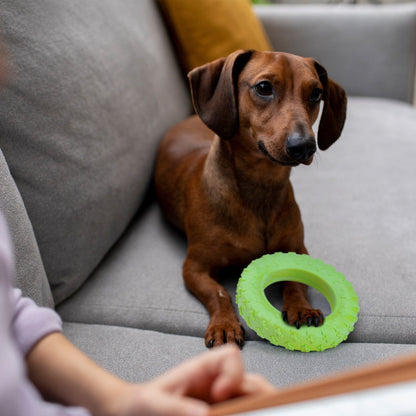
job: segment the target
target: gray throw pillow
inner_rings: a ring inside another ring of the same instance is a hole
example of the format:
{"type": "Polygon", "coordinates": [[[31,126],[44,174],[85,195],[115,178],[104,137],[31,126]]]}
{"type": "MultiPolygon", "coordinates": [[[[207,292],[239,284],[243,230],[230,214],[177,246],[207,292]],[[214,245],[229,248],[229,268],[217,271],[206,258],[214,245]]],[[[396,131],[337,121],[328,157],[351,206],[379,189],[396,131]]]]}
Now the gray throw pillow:
{"type": "Polygon", "coordinates": [[[9,75],[6,86],[0,91],[0,145],[24,202],[35,233],[44,265],[57,304],[73,293],[86,279],[121,235],[139,207],[151,178],[154,156],[158,142],[167,128],[186,116],[190,108],[188,94],[176,65],[163,24],[152,1],[116,0],[67,1],[45,0],[30,2],[23,0],[0,0],[0,32],[9,60],[9,75]]]}

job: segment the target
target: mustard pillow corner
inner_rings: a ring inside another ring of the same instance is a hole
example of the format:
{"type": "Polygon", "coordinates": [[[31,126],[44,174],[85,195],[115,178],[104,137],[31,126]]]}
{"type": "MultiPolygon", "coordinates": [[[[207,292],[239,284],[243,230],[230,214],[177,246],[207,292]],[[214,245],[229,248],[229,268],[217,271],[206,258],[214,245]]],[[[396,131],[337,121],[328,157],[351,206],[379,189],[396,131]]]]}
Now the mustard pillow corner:
{"type": "Polygon", "coordinates": [[[238,49],[271,50],[271,46],[266,34],[259,20],[253,11],[250,0],[158,0],[159,5],[171,32],[182,66],[186,72],[196,67],[225,56],[238,49]]]}

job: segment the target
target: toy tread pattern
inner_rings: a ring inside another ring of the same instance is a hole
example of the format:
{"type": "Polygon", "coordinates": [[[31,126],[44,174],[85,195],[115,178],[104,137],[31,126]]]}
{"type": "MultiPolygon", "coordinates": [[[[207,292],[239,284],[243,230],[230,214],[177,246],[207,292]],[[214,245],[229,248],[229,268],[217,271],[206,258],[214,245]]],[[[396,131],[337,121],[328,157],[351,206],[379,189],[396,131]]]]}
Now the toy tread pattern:
{"type": "Polygon", "coordinates": [[[282,346],[290,350],[298,350],[303,352],[316,351],[322,351],[336,346],[347,338],[357,320],[359,309],[357,296],[350,282],[332,266],[318,259],[314,259],[307,255],[300,255],[293,253],[277,253],[266,255],[250,263],[244,271],[238,283],[236,299],[241,316],[245,319],[250,328],[254,329],[259,336],[268,340],[275,345],[282,346]],[[313,287],[321,292],[327,299],[331,307],[331,314],[325,318],[324,324],[319,327],[311,327],[303,326],[297,329],[283,321],[281,313],[270,304],[264,293],[264,289],[272,283],[289,280],[297,281],[313,287]]]}

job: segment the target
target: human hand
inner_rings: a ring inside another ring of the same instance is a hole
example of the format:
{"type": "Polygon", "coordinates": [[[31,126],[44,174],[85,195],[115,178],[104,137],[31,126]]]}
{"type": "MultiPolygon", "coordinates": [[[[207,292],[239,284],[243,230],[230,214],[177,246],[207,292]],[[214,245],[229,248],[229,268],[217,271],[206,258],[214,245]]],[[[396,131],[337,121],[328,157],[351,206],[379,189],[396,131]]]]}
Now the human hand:
{"type": "Polygon", "coordinates": [[[209,404],[226,400],[238,396],[272,391],[275,389],[263,377],[245,372],[239,349],[234,345],[227,345],[216,348],[183,363],[150,382],[141,384],[129,384],[102,368],[69,342],[62,334],[57,332],[48,335],[38,342],[26,356],[29,376],[34,385],[46,396],[58,402],[87,408],[95,416],[208,416],[210,412],[209,404]]]}
{"type": "Polygon", "coordinates": [[[123,392],[116,393],[116,404],[111,414],[123,416],[209,416],[209,404],[226,400],[234,397],[257,393],[262,393],[273,391],[274,387],[261,376],[245,372],[239,349],[231,345],[226,345],[205,353],[181,364],[151,382],[139,385],[129,385],[125,387],[123,392]]]}

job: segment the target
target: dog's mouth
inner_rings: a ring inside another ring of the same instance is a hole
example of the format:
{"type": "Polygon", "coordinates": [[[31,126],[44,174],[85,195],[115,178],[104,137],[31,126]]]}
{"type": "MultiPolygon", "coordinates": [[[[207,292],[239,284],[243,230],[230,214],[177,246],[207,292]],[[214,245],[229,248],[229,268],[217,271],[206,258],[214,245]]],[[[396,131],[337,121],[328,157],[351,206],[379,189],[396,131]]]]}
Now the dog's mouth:
{"type": "Polygon", "coordinates": [[[258,143],[258,147],[260,151],[272,161],[283,166],[297,166],[300,164],[299,162],[286,160],[287,161],[278,160],[271,155],[268,151],[263,141],[259,139],[258,143]]]}

